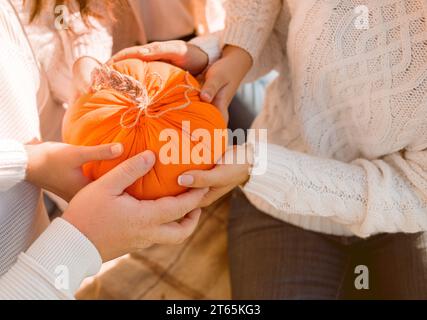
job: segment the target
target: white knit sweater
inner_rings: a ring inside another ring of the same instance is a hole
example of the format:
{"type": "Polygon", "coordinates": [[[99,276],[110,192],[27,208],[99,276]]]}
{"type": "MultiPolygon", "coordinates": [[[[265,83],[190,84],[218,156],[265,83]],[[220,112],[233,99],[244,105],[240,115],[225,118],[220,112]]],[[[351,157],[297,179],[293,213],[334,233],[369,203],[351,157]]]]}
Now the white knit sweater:
{"type": "Polygon", "coordinates": [[[423,0],[228,0],[226,4],[227,15],[226,28],[223,35],[223,43],[238,46],[248,51],[256,62],[248,80],[261,75],[274,68],[281,74],[269,88],[264,109],[255,122],[253,128],[268,128],[268,168],[265,174],[251,177],[244,190],[250,200],[260,209],[273,216],[304,228],[330,234],[367,236],[379,233],[427,231],[427,1],[423,0]],[[368,10],[369,24],[366,28],[356,9],[360,4],[359,13],[368,10]]]}
{"type": "Polygon", "coordinates": [[[0,299],[64,299],[71,298],[83,279],[97,272],[101,264],[100,256],[93,244],[73,226],[61,219],[57,219],[50,225],[40,197],[40,189],[24,181],[27,159],[23,144],[39,137],[39,120],[37,112],[37,94],[45,80],[41,76],[36,60],[32,53],[31,48],[13,8],[8,1],[2,0],[0,4],[0,173],[0,299]]]}
{"type": "Polygon", "coordinates": [[[15,0],[10,0],[17,12],[24,27],[42,71],[42,76],[48,80],[42,83],[47,87],[40,90],[39,111],[41,126],[41,133],[44,140],[61,141],[62,120],[68,103],[74,98],[72,68],[75,61],[82,56],[90,56],[104,62],[110,58],[112,49],[111,25],[103,2],[99,1],[94,1],[90,4],[98,6],[95,8],[106,19],[101,21],[89,16],[88,26],[83,21],[76,0],[67,2],[67,10],[57,10],[57,16],[55,12],[55,0],[44,0],[44,10],[30,24],[30,14],[33,1],[15,0]]]}

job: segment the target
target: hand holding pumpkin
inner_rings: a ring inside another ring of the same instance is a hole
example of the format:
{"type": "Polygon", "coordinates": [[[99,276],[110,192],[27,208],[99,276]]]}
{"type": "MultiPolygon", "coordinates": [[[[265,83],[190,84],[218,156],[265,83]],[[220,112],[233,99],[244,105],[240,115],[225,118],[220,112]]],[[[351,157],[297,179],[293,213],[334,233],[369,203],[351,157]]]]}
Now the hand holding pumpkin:
{"type": "MultiPolygon", "coordinates": [[[[246,51],[238,47],[227,45],[223,50],[222,57],[207,69],[200,95],[202,101],[215,105],[221,112],[228,123],[228,108],[242,81],[252,66],[252,58],[246,51]]],[[[125,49],[114,56],[110,61],[110,63],[132,58],[136,58],[145,61],[165,61],[189,71],[196,76],[203,71],[208,65],[208,56],[198,47],[182,41],[167,41],[165,42],[157,42],[143,46],[139,46],[125,49]]]]}
{"type": "Polygon", "coordinates": [[[180,40],[171,40],[173,41],[155,42],[142,46],[137,46],[124,49],[113,56],[107,64],[110,64],[129,59],[139,59],[147,62],[152,61],[161,61],[166,62],[188,71],[193,75],[197,75],[204,71],[208,64],[208,55],[198,47],[180,40]]]}
{"type": "Polygon", "coordinates": [[[96,247],[105,262],[128,253],[145,248],[154,244],[178,244],[188,238],[196,228],[200,215],[200,209],[197,208],[207,189],[192,190],[176,197],[167,197],[156,200],[140,201],[129,195],[124,190],[151,170],[155,162],[155,158],[152,152],[146,151],[123,162],[96,181],[90,184],[77,194],[62,217],[81,231],[96,247]]]}
{"type": "Polygon", "coordinates": [[[94,161],[84,165],[83,172],[90,180],[96,180],[125,160],[145,150],[153,151],[158,159],[153,170],[127,188],[129,194],[140,200],[153,200],[166,196],[175,196],[188,190],[177,183],[177,177],[186,171],[211,169],[227,148],[227,126],[220,112],[212,105],[199,100],[200,83],[187,72],[172,65],[160,61],[148,62],[137,59],[127,59],[95,70],[92,83],[92,90],[82,96],[68,109],[64,119],[63,134],[64,141],[73,145],[94,146],[110,142],[122,143],[124,150],[123,154],[116,159],[107,161],[94,161]]]}
{"type": "Polygon", "coordinates": [[[123,151],[122,145],[117,143],[90,147],[78,146],[74,146],[62,143],[46,142],[26,145],[26,149],[28,157],[28,162],[26,176],[26,180],[44,189],[52,192],[68,201],[79,191],[91,181],[83,174],[82,167],[85,163],[96,160],[104,160],[113,159],[121,155],[123,151]]]}
{"type": "Polygon", "coordinates": [[[183,186],[191,188],[209,188],[209,192],[204,197],[199,206],[204,207],[208,206],[232,190],[237,186],[244,184],[249,178],[249,174],[253,157],[251,148],[246,145],[239,146],[233,146],[228,149],[217,166],[210,170],[205,171],[199,170],[189,171],[178,177],[178,183],[183,186]]]}

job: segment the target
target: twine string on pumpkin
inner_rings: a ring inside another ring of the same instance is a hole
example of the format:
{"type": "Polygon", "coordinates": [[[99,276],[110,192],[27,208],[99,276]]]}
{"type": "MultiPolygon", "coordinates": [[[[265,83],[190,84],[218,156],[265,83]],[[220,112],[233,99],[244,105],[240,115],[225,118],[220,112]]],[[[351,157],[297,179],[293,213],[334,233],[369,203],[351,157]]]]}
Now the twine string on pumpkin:
{"type": "Polygon", "coordinates": [[[164,85],[164,81],[158,73],[152,73],[146,76],[146,83],[151,82],[155,76],[157,79],[158,84],[157,92],[150,97],[149,93],[146,86],[136,79],[130,76],[121,73],[108,67],[106,64],[92,71],[92,90],[96,92],[103,89],[112,89],[124,95],[133,101],[137,105],[129,109],[122,114],[120,121],[121,127],[129,129],[135,127],[138,123],[140,118],[144,113],[146,117],[153,118],[159,118],[168,112],[183,109],[187,107],[191,104],[191,100],[189,96],[190,92],[195,91],[200,92],[200,90],[192,85],[189,79],[189,73],[186,71],[185,78],[186,84],[180,84],[172,87],[163,93],[164,85]],[[153,105],[168,97],[176,90],[181,88],[186,90],[184,92],[185,103],[176,107],[170,108],[154,114],[150,114],[149,110],[149,106],[153,105]],[[138,110],[135,120],[130,124],[125,125],[125,118],[134,110],[138,110]]]}

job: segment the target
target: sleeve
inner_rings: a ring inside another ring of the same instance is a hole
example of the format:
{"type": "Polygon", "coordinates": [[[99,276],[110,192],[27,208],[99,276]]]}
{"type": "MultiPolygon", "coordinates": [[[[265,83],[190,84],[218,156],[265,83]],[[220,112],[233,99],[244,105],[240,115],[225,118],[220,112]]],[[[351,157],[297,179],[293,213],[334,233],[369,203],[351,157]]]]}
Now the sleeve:
{"type": "Polygon", "coordinates": [[[24,180],[26,171],[27,163],[27,155],[23,144],[17,141],[13,140],[4,140],[0,139],[0,193],[8,190],[23,180],[24,180]]]}
{"type": "Polygon", "coordinates": [[[397,152],[376,160],[359,159],[349,163],[312,156],[292,151],[276,145],[260,144],[257,148],[256,157],[257,174],[252,174],[248,182],[243,189],[251,200],[265,202],[276,210],[276,218],[282,218],[287,214],[328,217],[346,226],[358,236],[365,237],[378,233],[395,233],[400,232],[413,233],[427,230],[427,150],[397,152]]]}
{"type": "Polygon", "coordinates": [[[225,29],[214,34],[197,37],[189,42],[197,46],[207,53],[209,57],[210,65],[220,58],[222,48],[226,45],[232,45],[243,49],[250,54],[254,63],[253,66],[243,82],[251,82],[273,70],[275,66],[283,60],[283,54],[280,46],[281,40],[274,30],[274,25],[281,7],[281,0],[253,0],[249,1],[239,0],[229,0],[225,2],[226,18],[225,29]]]}
{"type": "Polygon", "coordinates": [[[266,44],[257,60],[252,60],[254,61],[253,65],[251,69],[248,73],[243,80],[243,83],[249,83],[254,81],[264,76],[274,69],[279,65],[285,61],[284,55],[280,46],[281,40],[279,36],[273,31],[270,36],[266,44]]]}
{"type": "Polygon", "coordinates": [[[54,220],[41,236],[36,240],[26,252],[20,254],[14,266],[0,278],[0,300],[43,300],[72,299],[84,278],[94,275],[101,269],[101,258],[95,246],[78,230],[63,219],[59,218],[54,220]]]}
{"type": "Polygon", "coordinates": [[[104,18],[100,19],[90,15],[86,24],[83,19],[76,3],[71,8],[69,14],[64,17],[67,28],[65,30],[67,36],[65,41],[70,43],[64,43],[64,47],[69,45],[73,63],[80,58],[86,56],[92,57],[103,63],[107,61],[111,57],[113,44],[112,33],[112,27],[108,20],[108,13],[106,4],[101,1],[96,3],[96,7],[92,9],[98,14],[96,15],[104,18]]]}
{"type": "Polygon", "coordinates": [[[222,48],[220,44],[220,32],[216,32],[218,33],[209,34],[196,37],[189,41],[189,43],[199,48],[207,54],[210,65],[216,62],[221,56],[222,48]]]}
{"type": "Polygon", "coordinates": [[[246,50],[252,57],[254,61],[257,61],[267,42],[273,30],[277,17],[282,5],[282,0],[227,0],[224,5],[226,12],[226,17],[225,28],[222,37],[223,44],[234,45],[246,50]]]}
{"type": "Polygon", "coordinates": [[[73,63],[80,58],[87,56],[92,57],[103,63],[110,59],[113,47],[113,41],[111,27],[106,21],[97,19],[91,16],[88,17],[88,25],[85,25],[79,11],[75,12],[69,17],[70,21],[70,29],[68,32],[71,49],[72,59],[73,63]]]}
{"type": "MultiPolygon", "coordinates": [[[[49,87],[52,98],[59,103],[54,104],[53,108],[58,106],[61,108],[67,107],[66,103],[71,103],[74,99],[74,90],[70,90],[73,86],[73,68],[74,64],[78,59],[86,56],[94,58],[104,64],[111,57],[113,44],[111,26],[107,14],[107,4],[102,1],[94,1],[92,10],[97,14],[96,17],[91,15],[84,19],[81,15],[77,1],[72,0],[61,13],[62,20],[55,21],[50,28],[49,32],[55,33],[59,39],[58,48],[61,52],[56,52],[51,61],[47,60],[44,64],[49,67],[45,70],[49,84],[49,87]],[[54,67],[58,67],[58,72],[54,72],[54,67]]],[[[54,116],[58,111],[48,109],[46,117],[54,116]]]]}

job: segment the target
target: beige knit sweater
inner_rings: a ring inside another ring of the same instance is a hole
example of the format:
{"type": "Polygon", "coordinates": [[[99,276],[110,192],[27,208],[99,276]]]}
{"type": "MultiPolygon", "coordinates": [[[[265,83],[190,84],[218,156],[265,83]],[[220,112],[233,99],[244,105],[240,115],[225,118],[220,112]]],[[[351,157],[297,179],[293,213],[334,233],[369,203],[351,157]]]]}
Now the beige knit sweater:
{"type": "Polygon", "coordinates": [[[222,42],[243,48],[251,54],[255,63],[249,79],[259,76],[274,68],[281,74],[269,88],[264,109],[252,127],[268,129],[268,165],[266,174],[251,177],[244,189],[249,199],[259,208],[272,216],[307,229],[338,235],[358,235],[364,237],[378,233],[412,232],[427,231],[427,0],[227,0],[227,20],[222,42]],[[366,11],[368,20],[362,15],[366,11]]]}

